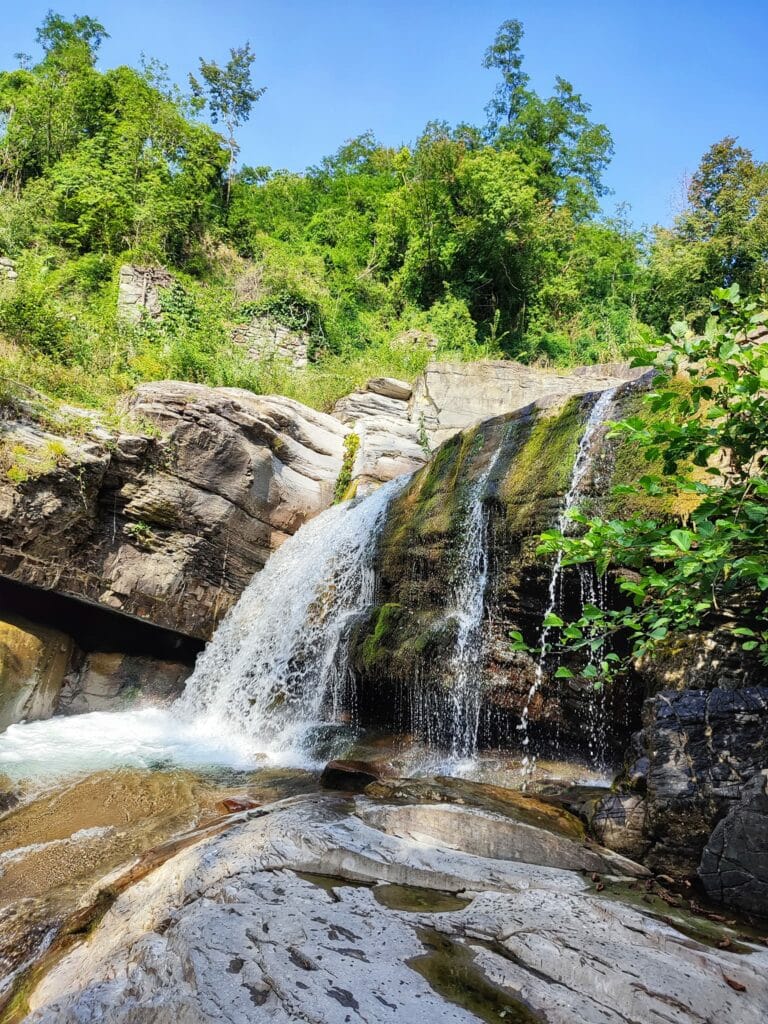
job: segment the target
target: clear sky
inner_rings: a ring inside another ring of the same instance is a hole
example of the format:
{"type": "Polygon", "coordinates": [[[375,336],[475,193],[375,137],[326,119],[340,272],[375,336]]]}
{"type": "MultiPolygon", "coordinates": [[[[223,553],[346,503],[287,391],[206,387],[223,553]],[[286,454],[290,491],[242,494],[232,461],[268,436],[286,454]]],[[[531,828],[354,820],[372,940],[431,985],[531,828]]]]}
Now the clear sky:
{"type": "Polygon", "coordinates": [[[617,151],[606,180],[615,193],[605,203],[610,212],[620,200],[628,202],[637,225],[668,221],[681,206],[682,182],[711,143],[730,133],[762,159],[768,159],[768,0],[506,0],[324,0],[0,0],[0,67],[11,67],[17,50],[35,53],[34,30],[50,7],[68,16],[73,10],[99,18],[112,36],[102,47],[101,66],[136,62],[142,52],[168,64],[172,77],[183,84],[200,56],[225,61],[229,47],[249,40],[256,51],[255,80],[268,89],[241,133],[242,162],[301,170],[337,148],[345,140],[370,128],[382,142],[393,145],[413,140],[428,119],[482,123],[483,108],[495,84],[493,74],[481,68],[482,54],[502,20],[515,17],[526,26],[523,50],[534,87],[546,96],[557,73],[570,80],[593,106],[593,116],[609,125],[617,151]]]}

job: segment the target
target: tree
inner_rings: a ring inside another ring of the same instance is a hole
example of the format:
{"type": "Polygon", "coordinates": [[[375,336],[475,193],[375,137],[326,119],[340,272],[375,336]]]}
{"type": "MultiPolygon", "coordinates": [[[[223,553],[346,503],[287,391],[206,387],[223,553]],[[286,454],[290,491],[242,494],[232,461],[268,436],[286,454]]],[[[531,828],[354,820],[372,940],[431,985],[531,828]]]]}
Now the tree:
{"type": "Polygon", "coordinates": [[[568,81],[557,76],[553,95],[545,100],[529,87],[529,77],[522,69],[523,56],[519,51],[524,29],[519,21],[507,21],[501,25],[483,60],[483,67],[501,71],[501,79],[486,109],[489,118],[486,130],[487,140],[496,147],[514,149],[522,159],[534,169],[540,194],[553,202],[569,206],[575,216],[585,219],[598,211],[597,199],[608,191],[602,184],[602,175],[613,154],[613,144],[607,126],[589,120],[590,107],[568,81]]]}
{"type": "Polygon", "coordinates": [[[700,327],[706,318],[712,289],[738,283],[743,293],[758,293],[768,287],[768,163],[756,162],[750,150],[738,145],[734,137],[727,137],[712,145],[703,157],[687,189],[687,208],[677,219],[672,229],[656,229],[650,256],[648,295],[643,307],[648,319],[662,329],[666,329],[671,319],[692,318],[700,327]]]}
{"type": "Polygon", "coordinates": [[[486,107],[488,118],[487,132],[490,138],[494,138],[503,124],[512,124],[530,97],[528,89],[529,76],[522,70],[523,56],[520,51],[520,46],[524,33],[522,23],[517,20],[507,20],[499,27],[493,42],[486,50],[483,60],[483,68],[500,71],[502,80],[497,86],[491,99],[486,107]]]}
{"type": "Polygon", "coordinates": [[[229,166],[227,178],[227,204],[230,199],[234,168],[239,149],[235,134],[236,130],[247,121],[254,103],[258,101],[266,91],[265,87],[254,88],[251,71],[255,56],[248,42],[244,46],[230,49],[230,59],[223,68],[215,62],[199,59],[202,83],[190,73],[189,79],[194,97],[202,103],[207,102],[213,124],[223,123],[227,131],[225,143],[229,151],[229,166]]]}
{"type": "Polygon", "coordinates": [[[89,16],[75,16],[69,21],[50,10],[36,33],[36,40],[47,56],[54,55],[76,46],[87,49],[91,65],[95,63],[97,52],[103,40],[110,37],[102,24],[89,16]]]}
{"type": "MultiPolygon", "coordinates": [[[[650,469],[639,481],[615,489],[619,496],[642,489],[651,500],[687,496],[694,509],[686,516],[665,515],[660,505],[658,516],[641,515],[611,520],[574,515],[584,532],[576,538],[553,531],[543,534],[541,554],[562,553],[563,566],[592,563],[601,576],[611,569],[617,574],[619,593],[629,603],[607,611],[588,605],[580,619],[565,626],[564,645],[575,650],[602,651],[610,641],[621,638],[628,655],[622,659],[614,652],[583,672],[600,683],[637,657],[650,652],[669,635],[727,625],[746,651],[753,651],[768,665],[768,449],[768,332],[759,327],[768,320],[768,312],[753,301],[741,300],[738,285],[715,291],[716,311],[702,334],[694,334],[685,323],[676,324],[666,342],[638,356],[638,364],[654,365],[658,371],[652,392],[646,397],[649,414],[619,423],[615,430],[644,452],[650,469]],[[682,373],[687,384],[675,386],[675,376],[682,373]]],[[[572,674],[562,665],[560,676],[572,674]]]]}

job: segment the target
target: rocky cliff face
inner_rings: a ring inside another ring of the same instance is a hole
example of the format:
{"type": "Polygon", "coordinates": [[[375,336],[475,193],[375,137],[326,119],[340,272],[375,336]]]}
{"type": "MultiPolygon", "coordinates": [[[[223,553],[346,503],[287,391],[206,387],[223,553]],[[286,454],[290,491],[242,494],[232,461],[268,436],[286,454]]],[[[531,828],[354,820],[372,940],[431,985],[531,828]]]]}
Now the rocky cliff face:
{"type": "Polygon", "coordinates": [[[414,422],[421,422],[434,445],[438,445],[456,433],[482,421],[520,409],[536,402],[561,402],[567,397],[602,391],[642,377],[644,370],[630,368],[626,362],[576,367],[566,371],[546,370],[508,361],[488,361],[479,363],[437,362],[430,364],[415,384],[410,416],[414,422]]]}
{"type": "MultiPolygon", "coordinates": [[[[616,793],[603,802],[598,813],[613,821],[614,840],[604,831],[599,832],[604,842],[635,857],[642,857],[653,870],[679,876],[695,875],[705,846],[722,854],[729,815],[742,813],[737,810],[744,789],[768,761],[768,687],[744,687],[736,689],[686,689],[660,692],[648,700],[643,707],[643,728],[633,739],[624,773],[620,776],[616,793]],[[719,846],[709,838],[718,824],[719,846]]],[[[717,859],[712,852],[703,871],[710,879],[708,887],[714,891],[717,859]]],[[[727,895],[727,880],[719,885],[727,895]]]]}
{"type": "Polygon", "coordinates": [[[3,449],[17,459],[25,478],[0,481],[0,572],[14,580],[86,598],[188,635],[206,638],[275,546],[330,502],[343,459],[343,442],[348,430],[332,417],[316,413],[288,399],[261,397],[242,391],[166,382],[142,386],[130,397],[129,410],[142,432],[108,432],[97,428],[75,439],[20,417],[3,425],[3,449]]]}
{"type": "MultiPolygon", "coordinates": [[[[438,743],[450,744],[451,712],[451,661],[455,654],[462,610],[456,606],[471,503],[480,500],[486,521],[489,581],[486,589],[481,661],[483,700],[481,732],[486,742],[515,746],[515,731],[537,670],[532,657],[510,651],[509,631],[519,629],[530,643],[537,644],[549,596],[550,566],[534,555],[539,533],[557,520],[594,394],[587,398],[557,396],[483,423],[449,439],[391,507],[378,556],[379,600],[368,621],[359,625],[353,644],[353,659],[359,680],[360,713],[373,719],[398,711],[401,727],[417,729],[438,743]]],[[[574,681],[565,685],[546,676],[529,707],[533,737],[583,749],[592,741],[586,728],[593,690],[574,681]]],[[[585,502],[602,501],[613,480],[611,446],[604,443],[605,428],[596,435],[596,449],[583,485],[585,502]]],[[[607,730],[619,742],[630,733],[626,694],[613,689],[600,706],[607,730]]],[[[641,384],[625,383],[607,417],[616,419],[641,384]]],[[[563,602],[580,600],[580,580],[576,575],[564,579],[563,602]]]]}
{"type": "Polygon", "coordinates": [[[0,432],[0,574],[14,580],[87,599],[191,636],[207,638],[252,576],[287,535],[331,503],[340,475],[362,491],[425,464],[435,437],[493,414],[499,406],[509,412],[541,394],[560,397],[589,390],[597,379],[604,387],[634,373],[622,368],[581,368],[572,377],[531,371],[516,364],[434,364],[413,391],[408,383],[381,377],[339,403],[333,416],[319,413],[289,399],[177,382],[143,384],[130,396],[126,407],[138,426],[133,432],[105,428],[94,415],[70,408],[60,417],[41,419],[23,408],[6,409],[0,432]],[[441,396],[428,424],[421,412],[427,391],[441,396]],[[359,438],[355,449],[344,443],[352,433],[359,438]]]}

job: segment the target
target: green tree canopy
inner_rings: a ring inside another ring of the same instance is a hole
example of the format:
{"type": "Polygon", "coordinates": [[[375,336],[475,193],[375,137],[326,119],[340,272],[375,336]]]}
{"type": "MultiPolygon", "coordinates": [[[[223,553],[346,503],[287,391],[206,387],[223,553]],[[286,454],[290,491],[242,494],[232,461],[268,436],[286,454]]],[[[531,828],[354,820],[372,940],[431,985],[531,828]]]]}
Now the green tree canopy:
{"type": "Polygon", "coordinates": [[[768,287],[768,165],[755,160],[751,151],[739,145],[734,137],[726,137],[713,145],[704,155],[688,186],[687,205],[671,229],[657,228],[650,256],[648,296],[643,306],[650,321],[664,330],[674,318],[691,317],[701,326],[708,312],[710,294],[713,288],[738,284],[744,293],[759,293],[768,287]]]}

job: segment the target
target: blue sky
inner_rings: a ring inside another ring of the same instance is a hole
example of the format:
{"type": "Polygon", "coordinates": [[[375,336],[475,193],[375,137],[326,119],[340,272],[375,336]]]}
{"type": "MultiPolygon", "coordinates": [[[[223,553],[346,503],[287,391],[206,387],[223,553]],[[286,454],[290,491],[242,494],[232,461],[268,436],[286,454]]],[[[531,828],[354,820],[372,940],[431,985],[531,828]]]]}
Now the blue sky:
{"type": "Polygon", "coordinates": [[[58,3],[54,0],[0,0],[0,66],[11,67],[15,51],[35,52],[33,32],[51,6],[63,14],[86,13],[101,19],[112,36],[102,47],[101,66],[136,62],[142,52],[168,63],[172,77],[181,83],[200,57],[225,60],[230,46],[249,40],[256,51],[255,80],[269,89],[241,133],[242,161],[300,170],[336,149],[344,140],[370,128],[386,144],[412,141],[429,118],[480,123],[495,79],[481,67],[482,54],[503,19],[514,17],[524,22],[526,67],[538,92],[547,95],[556,73],[568,78],[592,105],[595,118],[609,125],[617,151],[606,180],[615,193],[605,203],[610,212],[620,200],[628,202],[637,225],[668,222],[681,205],[683,178],[694,170],[705,148],[725,134],[734,134],[761,159],[768,159],[768,0],[665,0],[518,0],[511,2],[456,0],[325,0],[80,0],[58,3]]]}

